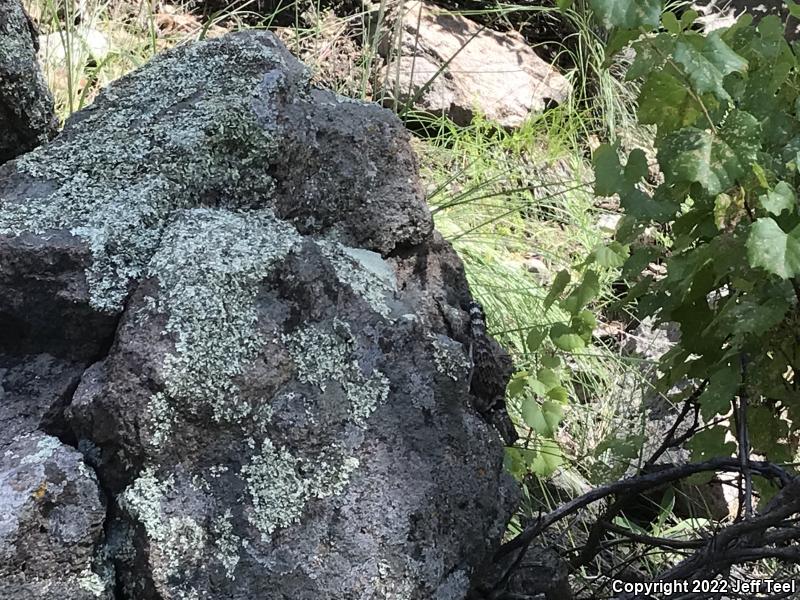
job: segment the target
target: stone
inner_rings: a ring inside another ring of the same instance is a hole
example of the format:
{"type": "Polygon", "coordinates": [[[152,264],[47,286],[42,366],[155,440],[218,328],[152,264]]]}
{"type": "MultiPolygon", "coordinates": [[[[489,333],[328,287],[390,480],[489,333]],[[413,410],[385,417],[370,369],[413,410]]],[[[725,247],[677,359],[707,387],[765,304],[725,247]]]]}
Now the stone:
{"type": "Polygon", "coordinates": [[[47,141],[55,135],[57,122],[54,115],[53,98],[42,76],[36,57],[37,41],[35,28],[18,0],[0,0],[0,164],[5,162],[47,141]]]}
{"type": "MultiPolygon", "coordinates": [[[[115,600],[293,598],[383,598],[463,600],[475,573],[499,546],[519,492],[503,469],[503,446],[498,434],[475,408],[488,400],[472,392],[467,308],[472,300],[460,259],[433,228],[406,130],[392,112],[311,86],[308,73],[270,33],[246,32],[174,48],[103,90],[92,105],[70,117],[58,138],[0,168],[0,367],[9,416],[0,421],[0,439],[10,439],[22,462],[38,456],[24,436],[49,434],[95,475],[105,498],[102,539],[92,539],[79,559],[88,564],[98,591],[112,564],[115,600]]],[[[75,500],[88,512],[95,506],[86,494],[75,500]]],[[[1,495],[0,513],[18,511],[1,495]]],[[[76,587],[60,597],[84,600],[76,587]]],[[[28,599],[23,591],[14,591],[7,600],[28,599]]]]}
{"type": "Polygon", "coordinates": [[[67,69],[67,51],[65,43],[69,35],[70,59],[69,64],[73,67],[78,66],[83,67],[90,63],[99,64],[107,57],[111,50],[111,44],[106,33],[94,28],[80,26],[68,33],[62,30],[39,36],[39,55],[44,63],[49,64],[51,69],[67,69]]]}
{"type": "Polygon", "coordinates": [[[84,462],[82,454],[55,438],[38,431],[16,437],[0,449],[0,573],[0,587],[3,599],[80,600],[113,599],[113,569],[102,552],[103,528],[106,512],[105,501],[95,474],[84,462]]]}
{"type": "Polygon", "coordinates": [[[403,12],[395,17],[400,21],[399,43],[389,40],[384,41],[382,52],[387,63],[384,73],[385,104],[395,106],[411,105],[424,112],[446,115],[456,123],[467,125],[477,113],[503,127],[519,127],[533,114],[541,113],[551,102],[562,103],[570,94],[570,83],[550,65],[541,59],[519,34],[489,30],[462,16],[446,11],[429,2],[411,1],[403,4],[403,12]]]}

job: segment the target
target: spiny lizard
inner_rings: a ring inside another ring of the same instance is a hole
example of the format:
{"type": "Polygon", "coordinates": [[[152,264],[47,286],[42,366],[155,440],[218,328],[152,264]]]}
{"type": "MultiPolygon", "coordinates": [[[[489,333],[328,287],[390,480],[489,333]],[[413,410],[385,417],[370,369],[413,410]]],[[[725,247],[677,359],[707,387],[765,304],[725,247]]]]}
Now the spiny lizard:
{"type": "Polygon", "coordinates": [[[517,441],[518,435],[505,407],[505,388],[514,368],[510,359],[494,341],[488,337],[485,314],[481,305],[474,301],[469,304],[469,319],[470,350],[473,366],[470,384],[470,392],[473,397],[474,406],[485,419],[496,428],[507,445],[511,445],[517,441]]]}

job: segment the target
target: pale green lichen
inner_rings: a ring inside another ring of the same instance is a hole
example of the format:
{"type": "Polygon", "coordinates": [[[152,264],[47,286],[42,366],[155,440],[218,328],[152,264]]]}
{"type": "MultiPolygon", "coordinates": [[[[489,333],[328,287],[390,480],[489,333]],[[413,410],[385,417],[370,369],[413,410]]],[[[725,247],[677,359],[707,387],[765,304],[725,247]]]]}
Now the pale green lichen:
{"type": "Polygon", "coordinates": [[[275,447],[268,438],[262,444],[261,453],[252,458],[250,463],[242,467],[241,474],[252,502],[252,509],[247,516],[251,524],[261,532],[263,541],[269,541],[271,535],[277,530],[297,522],[301,516],[308,502],[313,499],[320,499],[341,493],[349,481],[350,475],[360,465],[356,457],[347,457],[343,450],[332,447],[310,459],[296,457],[286,449],[275,447]]]}
{"type": "Polygon", "coordinates": [[[141,473],[134,483],[126,488],[119,498],[119,505],[142,524],[147,532],[155,539],[162,539],[164,535],[161,504],[166,496],[174,487],[174,479],[170,477],[162,481],[157,478],[153,469],[148,468],[141,473]]]}
{"type": "MultiPolygon", "coordinates": [[[[301,238],[292,226],[278,219],[267,209],[242,214],[208,209],[191,209],[183,212],[165,232],[159,248],[149,264],[148,273],[159,280],[159,295],[151,304],[157,311],[168,315],[166,330],[174,339],[175,350],[164,359],[165,395],[156,394],[151,401],[153,417],[165,423],[169,422],[167,403],[175,403],[195,413],[208,408],[216,421],[237,421],[250,415],[250,405],[243,401],[234,381],[264,348],[265,340],[256,329],[255,299],[259,286],[278,262],[300,243],[301,238]]],[[[158,435],[155,441],[163,440],[163,435],[158,435]]]]}
{"type": "Polygon", "coordinates": [[[55,437],[46,435],[40,436],[36,444],[36,451],[23,456],[19,463],[20,465],[41,464],[50,459],[56,451],[64,447],[63,443],[55,437]]]}
{"type": "Polygon", "coordinates": [[[462,381],[466,380],[472,367],[472,363],[464,349],[463,345],[446,336],[440,335],[432,336],[433,357],[435,365],[438,372],[445,375],[454,381],[462,381]]]}
{"type": "Polygon", "coordinates": [[[347,285],[367,302],[373,310],[385,317],[390,317],[391,309],[387,303],[387,299],[396,289],[396,280],[394,272],[385,262],[379,254],[367,250],[348,247],[337,242],[324,240],[317,242],[318,247],[334,268],[337,278],[342,284],[347,285]]]}
{"type": "MultiPolygon", "coordinates": [[[[377,576],[373,578],[370,586],[379,596],[385,600],[409,600],[413,597],[416,585],[416,574],[418,569],[412,564],[400,565],[395,565],[380,557],[377,561],[377,576]]],[[[413,559],[408,558],[409,562],[413,559]]]]}
{"type": "Polygon", "coordinates": [[[377,370],[368,375],[364,375],[353,355],[352,336],[349,327],[346,323],[336,320],[333,325],[334,332],[329,332],[315,325],[301,327],[291,333],[282,336],[282,341],[286,345],[297,368],[298,378],[301,382],[313,384],[324,391],[329,383],[337,382],[344,388],[349,404],[349,413],[355,423],[362,425],[379,404],[387,399],[389,391],[389,382],[385,375],[377,370]]]}
{"type": "MultiPolygon", "coordinates": [[[[268,438],[262,442],[261,452],[240,470],[253,506],[247,518],[260,531],[264,540],[268,540],[275,531],[298,521],[310,500],[324,498],[341,493],[360,464],[350,450],[332,443],[324,452],[317,452],[312,456],[297,456],[284,448],[277,448],[268,438]]],[[[297,377],[300,382],[310,384],[324,391],[331,385],[339,385],[347,396],[349,420],[359,427],[365,427],[368,418],[380,403],[385,401],[389,393],[389,380],[384,374],[376,370],[368,374],[363,374],[354,356],[352,333],[347,324],[335,319],[329,331],[319,325],[305,325],[281,337],[297,369],[297,377]]]]}
{"type": "Polygon", "coordinates": [[[241,544],[241,538],[233,533],[232,512],[227,508],[226,512],[215,520],[212,526],[212,532],[215,536],[214,544],[218,551],[217,557],[224,569],[227,577],[233,581],[235,578],[235,570],[240,560],[239,551],[241,544]]]}
{"type": "Polygon", "coordinates": [[[148,411],[148,420],[151,430],[149,441],[155,448],[160,448],[164,442],[168,439],[171,432],[174,420],[174,413],[168,400],[164,393],[159,392],[151,396],[147,409],[148,411]]]}
{"type": "Polygon", "coordinates": [[[251,523],[262,533],[264,538],[268,540],[270,535],[277,529],[289,525],[298,519],[309,497],[307,484],[297,471],[297,461],[291,453],[284,449],[276,449],[268,438],[262,444],[261,453],[253,458],[250,463],[242,467],[241,476],[245,480],[252,503],[252,512],[249,516],[251,523]]]}
{"type": "MultiPolygon", "coordinates": [[[[202,525],[189,515],[172,514],[168,516],[162,506],[170,495],[175,495],[175,482],[172,476],[162,480],[158,479],[153,470],[148,467],[120,496],[118,502],[120,507],[142,524],[147,534],[152,572],[156,586],[165,586],[176,587],[172,580],[175,575],[189,571],[199,566],[204,556],[207,543],[207,534],[202,525]]],[[[191,598],[196,596],[196,592],[187,584],[180,589],[177,597],[191,598]]],[[[197,492],[191,485],[189,491],[197,492]]]]}
{"type": "Polygon", "coordinates": [[[8,235],[64,229],[86,241],[93,259],[87,273],[91,304],[100,311],[119,311],[132,281],[141,277],[160,241],[162,232],[174,210],[202,205],[209,200],[216,206],[241,209],[265,205],[275,183],[263,168],[279,151],[279,127],[265,120],[263,106],[281,83],[279,79],[264,80],[265,65],[282,66],[281,55],[265,45],[246,38],[231,37],[178,48],[153,59],[148,66],[109,86],[96,101],[101,108],[85,110],[57,141],[32,151],[18,160],[15,167],[22,173],[58,185],[48,196],[0,202],[0,233],[8,235]],[[228,75],[231,61],[241,65],[235,77],[228,75]],[[113,110],[102,106],[113,100],[113,110]]]}
{"type": "Polygon", "coordinates": [[[112,582],[105,579],[98,574],[94,572],[91,568],[87,567],[77,578],[77,584],[78,588],[91,594],[96,597],[102,597],[112,588],[112,582]]]}

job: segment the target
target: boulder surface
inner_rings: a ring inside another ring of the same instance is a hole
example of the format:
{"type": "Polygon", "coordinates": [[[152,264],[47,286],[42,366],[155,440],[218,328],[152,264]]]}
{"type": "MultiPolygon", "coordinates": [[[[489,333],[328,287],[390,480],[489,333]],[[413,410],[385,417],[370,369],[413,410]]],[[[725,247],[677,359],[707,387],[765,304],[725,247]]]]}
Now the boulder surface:
{"type": "Polygon", "coordinates": [[[91,106],[71,117],[56,140],[0,167],[0,378],[6,398],[0,428],[0,507],[0,551],[12,567],[46,560],[63,567],[0,570],[0,585],[9,600],[28,599],[31,590],[51,590],[65,600],[112,596],[117,599],[348,599],[462,600],[477,569],[500,542],[517,493],[502,469],[503,448],[497,432],[474,407],[493,399],[473,396],[468,290],[461,261],[431,225],[406,131],[389,111],[312,87],[306,71],[271,34],[248,32],[175,48],[106,88],[91,106]],[[41,525],[53,534],[23,535],[41,525]]]}
{"type": "Polygon", "coordinates": [[[45,142],[55,135],[57,123],[53,110],[53,98],[42,75],[36,56],[38,45],[37,35],[32,23],[26,14],[19,0],[0,0],[0,164],[45,142]]]}

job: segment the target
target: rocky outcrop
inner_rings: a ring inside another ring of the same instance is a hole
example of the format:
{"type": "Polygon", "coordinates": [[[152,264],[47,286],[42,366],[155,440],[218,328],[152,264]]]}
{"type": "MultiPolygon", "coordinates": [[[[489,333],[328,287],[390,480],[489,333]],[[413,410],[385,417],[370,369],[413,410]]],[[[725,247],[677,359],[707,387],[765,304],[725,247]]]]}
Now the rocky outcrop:
{"type": "Polygon", "coordinates": [[[177,48],[106,88],[91,106],[73,116],[57,139],[0,168],[0,371],[6,396],[0,434],[5,450],[0,475],[0,513],[15,515],[0,531],[0,553],[57,558],[69,567],[25,576],[36,588],[13,587],[16,575],[0,571],[0,585],[9,600],[28,598],[28,589],[54,589],[66,600],[83,598],[89,581],[101,598],[111,588],[117,599],[386,598],[455,600],[464,598],[474,572],[500,542],[516,491],[502,472],[503,443],[474,407],[491,399],[470,397],[469,293],[460,260],[431,226],[407,135],[399,121],[385,109],[352,101],[308,85],[306,72],[271,35],[250,32],[177,48]],[[75,530],[36,541],[20,535],[58,509],[75,530]],[[105,494],[105,513],[98,516],[97,488],[105,494]],[[40,482],[53,494],[38,498],[40,482]]]}
{"type": "Polygon", "coordinates": [[[39,68],[36,57],[38,42],[35,29],[18,0],[0,0],[0,164],[45,142],[55,135],[57,123],[53,111],[53,99],[39,68]]]}
{"type": "Polygon", "coordinates": [[[519,34],[487,29],[464,17],[444,10],[431,3],[414,1],[402,4],[402,13],[395,17],[400,20],[398,40],[386,40],[382,50],[387,63],[384,75],[386,103],[393,106],[411,106],[425,112],[446,115],[457,123],[467,125],[477,112],[501,126],[518,127],[533,114],[542,112],[550,102],[561,103],[570,93],[570,83],[550,65],[541,59],[519,34]]]}

